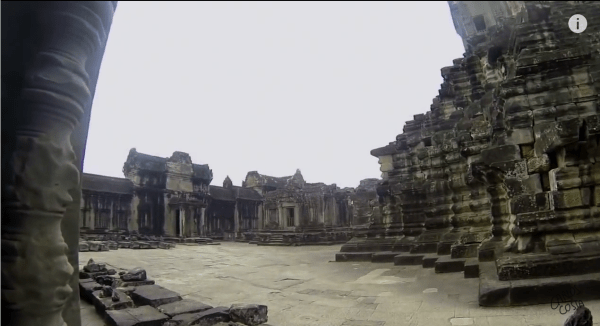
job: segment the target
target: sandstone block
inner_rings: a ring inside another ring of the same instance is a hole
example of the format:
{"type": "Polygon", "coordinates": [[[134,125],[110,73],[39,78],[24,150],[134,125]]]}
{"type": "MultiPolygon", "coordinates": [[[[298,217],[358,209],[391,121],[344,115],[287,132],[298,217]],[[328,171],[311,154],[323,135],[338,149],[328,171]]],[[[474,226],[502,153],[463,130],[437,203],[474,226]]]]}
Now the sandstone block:
{"type": "Polygon", "coordinates": [[[142,281],[146,280],[147,277],[146,272],[143,268],[139,267],[130,270],[122,275],[121,274],[121,279],[124,281],[128,282],[133,281],[142,281]]]}
{"type": "Polygon", "coordinates": [[[246,325],[255,326],[264,323],[268,321],[267,313],[268,309],[266,305],[261,305],[253,304],[245,305],[235,304],[230,307],[229,312],[232,321],[236,322],[240,322],[246,325]]]}
{"type": "Polygon", "coordinates": [[[182,300],[181,296],[177,293],[160,286],[156,285],[143,285],[135,288],[135,290],[130,294],[136,305],[149,305],[155,307],[174,302],[182,300]]]}
{"type": "Polygon", "coordinates": [[[552,203],[556,209],[567,209],[581,207],[583,206],[583,203],[580,190],[578,189],[568,189],[570,190],[556,191],[551,191],[551,197],[552,203]]]}
{"type": "Polygon", "coordinates": [[[183,300],[170,303],[158,306],[157,309],[161,312],[171,317],[178,315],[185,314],[202,312],[213,308],[212,306],[190,299],[183,299],[183,300]]]}
{"type": "Polygon", "coordinates": [[[129,308],[121,310],[111,310],[106,312],[106,320],[109,325],[114,326],[161,326],[169,317],[161,313],[156,309],[150,306],[142,306],[137,308],[129,308]]]}
{"type": "Polygon", "coordinates": [[[202,312],[177,315],[162,326],[186,326],[190,325],[207,326],[211,326],[216,324],[220,322],[229,322],[231,318],[229,314],[229,308],[225,307],[216,307],[202,312]]]}
{"type": "Polygon", "coordinates": [[[513,161],[521,160],[521,156],[520,147],[517,145],[505,145],[489,149],[483,150],[481,153],[483,162],[489,165],[500,162],[513,161]]]}
{"type": "Polygon", "coordinates": [[[532,174],[533,173],[538,173],[545,172],[549,171],[550,167],[550,160],[547,154],[544,154],[540,157],[532,157],[528,159],[527,160],[527,165],[528,173],[532,174]]]}

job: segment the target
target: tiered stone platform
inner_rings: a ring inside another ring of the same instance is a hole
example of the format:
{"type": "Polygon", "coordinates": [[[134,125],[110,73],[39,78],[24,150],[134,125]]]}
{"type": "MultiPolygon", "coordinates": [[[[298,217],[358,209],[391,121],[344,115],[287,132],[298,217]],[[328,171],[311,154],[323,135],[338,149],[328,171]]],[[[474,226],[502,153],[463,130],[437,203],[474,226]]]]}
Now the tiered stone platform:
{"type": "Polygon", "coordinates": [[[402,133],[389,145],[373,150],[371,154],[379,158],[383,179],[377,187],[381,218],[372,225],[366,237],[354,239],[343,246],[336,256],[336,261],[367,261],[434,268],[436,273],[462,273],[466,277],[480,277],[479,304],[488,306],[545,303],[551,300],[550,292],[575,287],[580,288],[582,298],[600,298],[598,287],[600,268],[600,54],[600,4],[596,2],[524,2],[517,7],[505,2],[449,2],[455,26],[465,45],[465,55],[441,70],[444,81],[429,111],[406,122],[402,133]],[[588,24],[584,33],[572,33],[567,22],[573,14],[585,14],[588,24]]]}
{"type": "Polygon", "coordinates": [[[295,246],[318,245],[328,245],[341,244],[346,242],[351,238],[352,230],[349,228],[322,228],[316,229],[306,228],[292,231],[282,230],[272,230],[256,233],[255,240],[248,243],[260,245],[261,246],[295,246]]]}

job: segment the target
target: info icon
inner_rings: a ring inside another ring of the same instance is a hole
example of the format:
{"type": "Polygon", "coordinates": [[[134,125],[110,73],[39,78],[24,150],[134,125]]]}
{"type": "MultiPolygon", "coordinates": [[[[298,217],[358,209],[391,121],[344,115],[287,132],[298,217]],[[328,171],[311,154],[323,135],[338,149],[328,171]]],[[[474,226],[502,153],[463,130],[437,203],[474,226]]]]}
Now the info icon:
{"type": "Polygon", "coordinates": [[[586,18],[582,15],[578,14],[574,14],[569,20],[568,25],[571,31],[575,33],[582,33],[587,27],[587,22],[586,18]]]}

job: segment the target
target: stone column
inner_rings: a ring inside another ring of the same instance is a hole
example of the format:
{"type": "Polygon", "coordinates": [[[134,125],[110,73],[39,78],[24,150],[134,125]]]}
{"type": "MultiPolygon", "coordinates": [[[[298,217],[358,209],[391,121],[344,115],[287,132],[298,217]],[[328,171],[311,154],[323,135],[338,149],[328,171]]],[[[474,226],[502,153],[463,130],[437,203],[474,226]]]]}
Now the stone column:
{"type": "Polygon", "coordinates": [[[180,205],[179,208],[179,213],[180,211],[179,218],[179,236],[182,237],[184,236],[185,222],[185,209],[184,207],[180,205]]]}
{"type": "Polygon", "coordinates": [[[78,260],[77,248],[81,193],[80,172],[83,159],[89,114],[99,68],[116,3],[106,2],[50,2],[2,2],[3,55],[2,86],[2,114],[8,117],[2,124],[3,145],[2,152],[2,288],[2,314],[6,325],[62,325],[66,322],[72,326],[80,325],[76,279],[78,260]],[[76,129],[82,121],[85,127],[76,129]]]}
{"type": "Polygon", "coordinates": [[[239,231],[240,233],[240,223],[239,219],[240,219],[238,208],[239,208],[238,204],[238,200],[236,200],[234,208],[234,237],[237,237],[238,233],[239,231]]]}
{"type": "Polygon", "coordinates": [[[206,236],[206,219],[205,214],[206,208],[204,207],[201,208],[200,225],[200,235],[202,236],[206,236]]]}
{"type": "Polygon", "coordinates": [[[96,211],[95,208],[98,205],[95,205],[97,198],[95,195],[90,195],[90,208],[89,212],[90,216],[90,224],[89,226],[90,230],[94,230],[95,228],[96,211]]]}
{"type": "Polygon", "coordinates": [[[264,208],[262,203],[261,202],[258,206],[258,222],[257,229],[262,230],[264,225],[264,212],[263,210],[264,208]]]}

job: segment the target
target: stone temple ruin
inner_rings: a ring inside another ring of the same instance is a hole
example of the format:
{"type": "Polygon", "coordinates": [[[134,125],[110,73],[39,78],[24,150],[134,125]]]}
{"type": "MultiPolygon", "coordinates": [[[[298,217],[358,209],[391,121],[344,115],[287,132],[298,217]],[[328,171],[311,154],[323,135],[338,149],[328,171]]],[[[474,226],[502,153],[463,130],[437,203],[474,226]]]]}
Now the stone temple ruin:
{"type": "Polygon", "coordinates": [[[375,197],[376,179],[366,179],[356,190],[351,188],[340,189],[335,185],[326,185],[322,183],[306,183],[299,169],[292,177],[274,177],[262,175],[255,171],[249,172],[241,187],[234,186],[228,176],[224,181],[222,187],[210,185],[213,175],[208,165],[193,164],[188,153],[175,152],[168,159],[139,153],[132,148],[123,168],[125,178],[115,178],[83,173],[82,195],[80,221],[81,233],[86,239],[120,239],[119,234],[132,234],[157,237],[173,242],[198,242],[206,239],[246,241],[263,245],[287,245],[344,243],[350,239],[352,232],[351,226],[367,223],[365,206],[371,205],[375,197]],[[367,200],[370,193],[371,203],[367,200]]]}
{"type": "Polygon", "coordinates": [[[464,271],[465,277],[480,277],[479,300],[480,305],[517,305],[550,302],[549,292],[563,289],[569,284],[580,284],[586,295],[597,298],[600,293],[600,188],[600,123],[598,104],[600,82],[600,6],[595,2],[473,2],[449,1],[456,32],[462,37],[466,52],[463,58],[455,59],[452,65],[441,70],[444,81],[428,112],[414,116],[414,120],[406,122],[403,132],[389,145],[373,150],[371,154],[379,158],[383,179],[377,187],[379,206],[374,208],[376,219],[365,238],[356,238],[344,245],[337,257],[338,261],[355,260],[392,261],[397,265],[416,264],[434,268],[438,273],[464,271]],[[576,34],[570,31],[567,22],[575,13],[585,13],[588,24],[585,33],[576,34]]]}
{"type": "MultiPolygon", "coordinates": [[[[337,261],[362,260],[435,268],[438,273],[464,271],[464,277],[479,277],[479,305],[490,306],[548,303],[552,293],[568,292],[573,284],[582,290],[579,300],[597,299],[600,294],[600,168],[598,95],[600,86],[600,5],[595,2],[539,2],[517,1],[483,2],[449,1],[451,15],[467,52],[442,71],[443,84],[428,113],[416,115],[394,142],[370,152],[379,159],[383,176],[381,181],[365,180],[354,190],[304,182],[300,174],[279,179],[250,172],[241,188],[226,179],[222,187],[209,186],[213,176],[207,165],[194,165],[188,155],[177,151],[169,158],[157,158],[132,151],[124,167],[126,179],[81,174],[92,103],[102,59],[117,2],[102,1],[46,2],[2,2],[2,235],[2,315],[11,318],[6,325],[81,325],[79,296],[78,246],[80,225],[86,236],[103,229],[182,239],[213,235],[269,243],[328,243],[352,236],[336,256],[337,261]],[[587,30],[583,33],[570,32],[567,22],[576,13],[587,16],[587,30]]],[[[93,284],[81,289],[84,296],[96,293],[101,303],[130,302],[118,292],[93,284]]],[[[239,306],[213,312],[225,319],[239,312],[239,306]]],[[[578,308],[576,316],[591,323],[589,311],[578,308]]],[[[138,292],[138,309],[149,309],[138,292]]],[[[263,319],[258,305],[251,314],[263,319]]],[[[120,275],[116,282],[127,281],[120,275]]]]}

